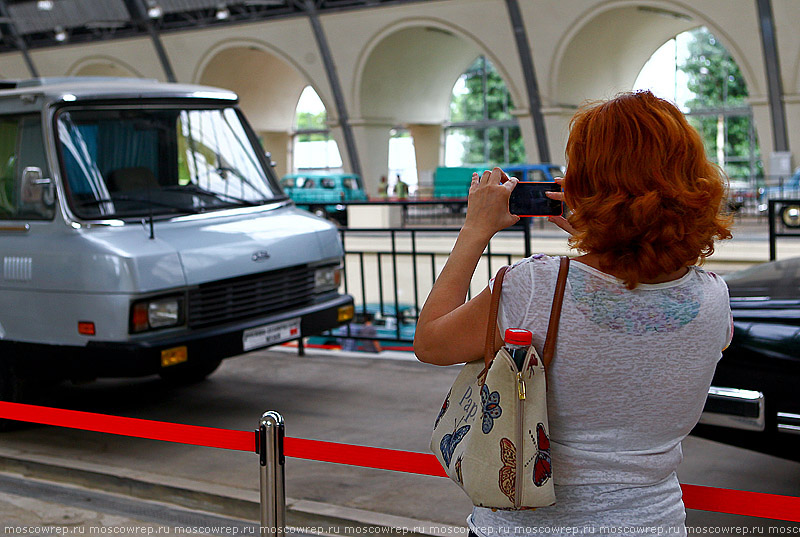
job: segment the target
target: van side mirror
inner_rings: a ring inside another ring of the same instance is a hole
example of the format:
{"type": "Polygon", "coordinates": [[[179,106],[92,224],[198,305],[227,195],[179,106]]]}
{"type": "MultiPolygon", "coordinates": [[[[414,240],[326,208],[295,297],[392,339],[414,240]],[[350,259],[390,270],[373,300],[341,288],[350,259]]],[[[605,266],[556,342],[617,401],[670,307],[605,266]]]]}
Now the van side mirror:
{"type": "Polygon", "coordinates": [[[42,177],[42,171],[40,167],[31,167],[23,168],[21,194],[22,202],[26,204],[41,204],[48,207],[54,205],[55,191],[53,183],[51,179],[42,177]]]}

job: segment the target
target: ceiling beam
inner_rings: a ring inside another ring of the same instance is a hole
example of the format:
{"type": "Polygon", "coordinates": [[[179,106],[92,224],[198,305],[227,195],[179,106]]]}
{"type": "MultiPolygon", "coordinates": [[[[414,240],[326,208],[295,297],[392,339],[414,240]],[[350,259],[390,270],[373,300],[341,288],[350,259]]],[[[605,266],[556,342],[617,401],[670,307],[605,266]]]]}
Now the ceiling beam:
{"type": "Polygon", "coordinates": [[[542,110],[541,101],[531,50],[523,18],[517,0],[506,0],[507,9],[515,38],[521,65],[526,83],[529,111],[533,123],[536,140],[539,162],[551,163],[551,157],[542,110]]]}
{"type": "Polygon", "coordinates": [[[2,33],[11,36],[16,47],[21,53],[28,69],[32,77],[37,78],[40,76],[30,56],[27,44],[23,38],[19,33],[11,17],[7,8],[6,0],[0,0],[0,26],[2,33]]]}
{"type": "Polygon", "coordinates": [[[786,122],[785,108],[783,102],[783,89],[777,45],[777,41],[771,0],[756,0],[762,46],[764,56],[770,112],[771,117],[774,151],[789,152],[789,147],[786,122]]]}
{"type": "Polygon", "coordinates": [[[177,81],[168,56],[163,46],[158,29],[147,13],[147,9],[142,0],[123,0],[133,22],[143,27],[150,36],[160,62],[167,78],[168,83],[177,81]]]}
{"type": "Polygon", "coordinates": [[[350,163],[352,173],[363,177],[361,166],[353,133],[351,127],[344,97],[335,63],[323,28],[319,19],[317,4],[314,0],[305,0],[302,5],[310,21],[315,38],[322,58],[326,73],[333,95],[339,123],[341,127],[350,163]]]}

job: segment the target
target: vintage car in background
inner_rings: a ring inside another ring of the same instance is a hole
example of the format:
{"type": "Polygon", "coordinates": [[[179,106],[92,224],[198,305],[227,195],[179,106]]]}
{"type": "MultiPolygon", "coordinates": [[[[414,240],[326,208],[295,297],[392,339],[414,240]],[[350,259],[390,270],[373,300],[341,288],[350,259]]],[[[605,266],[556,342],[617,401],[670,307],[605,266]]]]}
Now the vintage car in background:
{"type": "Polygon", "coordinates": [[[382,309],[380,304],[369,303],[365,305],[359,305],[355,307],[355,316],[351,324],[338,327],[318,336],[309,337],[307,342],[308,346],[321,346],[342,345],[344,338],[357,336],[359,328],[364,324],[365,320],[369,318],[376,330],[378,342],[384,350],[398,350],[409,351],[413,350],[413,341],[416,325],[417,312],[413,305],[401,304],[398,312],[393,304],[384,304],[382,309]]]}
{"type": "Polygon", "coordinates": [[[307,210],[318,216],[331,219],[342,225],[347,225],[347,215],[346,206],[340,202],[355,201],[366,201],[368,198],[361,179],[358,175],[350,174],[291,174],[284,176],[281,180],[281,186],[284,191],[295,203],[299,208],[307,210]]]}
{"type": "MultiPolygon", "coordinates": [[[[800,168],[797,168],[792,176],[786,179],[781,179],[775,184],[771,184],[758,188],[757,192],[758,198],[758,209],[761,214],[767,214],[769,199],[793,199],[800,200],[800,168]]],[[[800,202],[796,203],[783,203],[778,211],[778,216],[783,225],[789,228],[800,228],[800,202]]]]}
{"type": "MultiPolygon", "coordinates": [[[[467,198],[473,171],[481,174],[484,170],[492,169],[495,165],[488,164],[459,167],[440,167],[436,169],[434,180],[434,198],[467,198]]],[[[554,164],[502,164],[497,166],[501,167],[509,176],[515,177],[521,181],[532,182],[552,182],[554,178],[562,176],[564,172],[564,167],[554,164]]]]}
{"type": "Polygon", "coordinates": [[[717,368],[701,422],[692,433],[699,436],[791,459],[800,461],[800,398],[797,391],[800,387],[800,257],[764,264],[725,276],[730,292],[730,300],[734,323],[734,333],[731,345],[725,350],[717,368]]]}

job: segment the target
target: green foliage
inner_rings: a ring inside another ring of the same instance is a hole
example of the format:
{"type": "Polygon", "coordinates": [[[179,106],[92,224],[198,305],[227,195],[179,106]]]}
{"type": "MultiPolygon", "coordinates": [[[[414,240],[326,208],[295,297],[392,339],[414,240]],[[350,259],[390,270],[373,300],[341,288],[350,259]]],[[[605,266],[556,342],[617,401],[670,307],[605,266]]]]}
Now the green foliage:
{"type": "Polygon", "coordinates": [[[299,112],[296,117],[297,124],[296,126],[296,130],[324,130],[328,128],[326,123],[327,117],[325,110],[315,114],[308,112],[299,112]]]}
{"type": "MultiPolygon", "coordinates": [[[[724,170],[733,178],[750,178],[750,161],[752,120],[747,102],[748,92],[744,79],[738,66],[725,48],[704,26],[691,31],[691,39],[688,44],[689,56],[679,68],[688,75],[688,89],[696,95],[686,103],[690,110],[689,122],[700,132],[709,158],[716,162],[718,158],[718,132],[721,116],[724,132],[724,170]],[[690,115],[693,112],[723,109],[741,109],[743,115],[690,115]]],[[[754,139],[752,149],[755,153],[755,160],[760,160],[759,148],[754,139]]],[[[757,169],[757,175],[761,174],[760,161],[757,169]]]]}
{"type": "Polygon", "coordinates": [[[464,93],[454,93],[450,107],[451,114],[450,119],[452,123],[481,121],[489,126],[484,127],[468,128],[461,128],[456,131],[466,137],[464,148],[464,164],[519,162],[525,162],[524,145],[519,127],[491,126],[491,121],[507,121],[512,119],[511,111],[513,107],[506,85],[491,63],[481,55],[463,74],[465,89],[464,93]],[[508,154],[506,154],[506,136],[508,140],[508,154]]]}

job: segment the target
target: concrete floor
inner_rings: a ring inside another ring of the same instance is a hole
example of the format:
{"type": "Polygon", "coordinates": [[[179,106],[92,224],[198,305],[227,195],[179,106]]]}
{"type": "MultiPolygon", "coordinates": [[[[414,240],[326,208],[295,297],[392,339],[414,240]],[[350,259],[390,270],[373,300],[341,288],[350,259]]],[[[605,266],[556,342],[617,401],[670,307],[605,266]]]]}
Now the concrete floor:
{"type": "MultiPolygon", "coordinates": [[[[164,421],[247,431],[253,430],[264,410],[278,410],[285,418],[287,436],[422,452],[427,452],[431,427],[443,396],[459,368],[438,368],[407,359],[389,359],[375,356],[316,351],[299,358],[289,349],[260,351],[228,360],[205,382],[186,388],[170,388],[157,379],[107,380],[81,386],[64,385],[53,391],[44,403],[51,406],[164,421]]],[[[47,479],[69,480],[70,471],[115,476],[131,489],[129,481],[148,484],[144,492],[130,492],[159,502],[175,500],[156,486],[168,484],[216,497],[257,502],[258,466],[256,454],[144,440],[61,428],[30,425],[2,435],[0,450],[0,470],[33,474],[37,463],[66,468],[61,475],[51,472],[47,479]],[[27,467],[18,461],[30,461],[27,467]]],[[[372,518],[373,524],[409,524],[428,527],[427,534],[442,526],[463,526],[471,502],[447,479],[293,459],[286,459],[286,495],[298,511],[339,520],[372,518]]],[[[683,483],[800,496],[800,464],[689,436],[684,443],[685,460],[678,472],[683,483]]],[[[756,532],[771,527],[800,531],[800,525],[737,516],[689,511],[687,525],[709,528],[727,526],[746,527],[756,532]]],[[[111,481],[99,479],[94,485],[102,489],[115,489],[111,481]]],[[[256,516],[246,510],[226,514],[252,519],[256,516]]],[[[234,504],[220,502],[208,510],[226,509],[234,504]]],[[[0,517],[10,502],[0,497],[0,517]]],[[[92,479],[83,477],[83,484],[92,486],[92,479]]]]}

